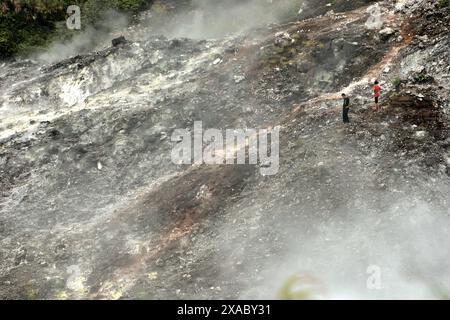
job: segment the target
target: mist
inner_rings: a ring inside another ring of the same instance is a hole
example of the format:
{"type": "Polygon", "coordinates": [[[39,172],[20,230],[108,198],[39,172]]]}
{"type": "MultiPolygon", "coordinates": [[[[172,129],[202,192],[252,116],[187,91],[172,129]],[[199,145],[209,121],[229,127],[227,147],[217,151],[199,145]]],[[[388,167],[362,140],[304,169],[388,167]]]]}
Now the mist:
{"type": "Polygon", "coordinates": [[[303,0],[280,0],[276,1],[266,0],[234,1],[236,0],[221,1],[219,0],[193,0],[192,7],[188,10],[184,10],[178,12],[167,20],[159,22],[156,13],[149,21],[151,26],[148,34],[161,34],[170,38],[177,38],[182,37],[196,39],[206,39],[217,38],[234,33],[244,33],[250,29],[266,25],[272,23],[277,23],[296,16],[305,3],[303,0]]]}
{"type": "MultiPolygon", "coordinates": [[[[100,50],[111,45],[111,40],[128,27],[130,17],[114,10],[107,10],[102,14],[99,22],[95,26],[85,26],[81,31],[73,31],[75,34],[67,40],[56,40],[46,49],[43,52],[33,53],[32,58],[41,62],[49,64],[74,56],[100,50]]],[[[81,22],[83,27],[83,13],[81,13],[81,22]]]]}
{"type": "Polygon", "coordinates": [[[354,9],[348,1],[310,11],[318,15],[296,24],[297,16],[314,2],[295,0],[254,0],[246,1],[194,0],[192,4],[160,12],[154,8],[134,18],[109,10],[95,28],[86,26],[70,40],[54,42],[47,51],[33,54],[34,61],[5,63],[0,96],[2,155],[1,162],[0,245],[0,298],[85,299],[277,299],[281,288],[294,275],[305,281],[294,285],[294,290],[310,286],[305,293],[305,299],[435,299],[450,286],[450,253],[447,247],[450,222],[449,200],[447,119],[437,106],[447,100],[420,90],[426,86],[447,93],[448,44],[443,37],[418,49],[400,37],[402,24],[409,17],[397,14],[393,3],[367,8],[366,1],[354,9]],[[191,128],[194,122],[202,120],[208,128],[223,130],[280,127],[279,168],[274,176],[259,175],[259,166],[192,166],[175,164],[170,156],[178,142],[167,138],[178,129],[191,128]],[[427,67],[437,83],[421,83],[418,90],[413,82],[403,91],[393,89],[392,80],[402,76],[401,87],[419,64],[427,67]],[[376,77],[383,84],[383,104],[392,96],[403,98],[378,113],[371,110],[371,79],[376,77]],[[340,95],[343,87],[352,99],[351,126],[342,125],[340,95]],[[390,38],[383,40],[378,31],[382,24],[394,30],[390,38]],[[111,39],[123,36],[130,42],[111,49],[111,39]],[[379,287],[369,287],[373,270],[380,272],[379,287]],[[51,67],[41,67],[80,54],[87,54],[51,67]],[[423,105],[432,100],[433,108],[423,105]],[[422,109],[408,106],[418,104],[422,109]]]}
{"type": "MultiPolygon", "coordinates": [[[[361,190],[359,185],[348,187],[352,200],[333,210],[324,210],[306,201],[297,204],[285,186],[269,187],[262,190],[255,190],[253,194],[264,193],[274,195],[274,202],[257,195],[252,203],[244,200],[229,211],[236,221],[220,230],[218,243],[222,243],[220,256],[230,257],[225,261],[218,261],[224,279],[232,279],[243,286],[240,299],[277,299],[280,288],[294,275],[309,279],[302,285],[314,287],[306,293],[308,298],[331,299],[435,299],[450,286],[450,269],[448,242],[450,215],[445,194],[450,192],[449,182],[443,179],[427,181],[422,189],[406,185],[393,187],[394,192],[361,190]],[[371,275],[370,269],[374,267],[380,271],[380,288],[372,288],[367,285],[371,275]],[[242,224],[255,226],[248,231],[242,224]],[[279,196],[288,201],[278,200],[279,196]]],[[[310,194],[321,193],[324,199],[336,197],[333,190],[317,189],[311,185],[310,194]]],[[[371,185],[372,177],[358,173],[353,177],[371,185]]],[[[339,173],[329,172],[335,176],[339,173]]]]}
{"type": "Polygon", "coordinates": [[[83,26],[83,11],[81,15],[83,29],[67,40],[58,40],[52,43],[45,51],[32,54],[32,58],[45,63],[53,63],[80,54],[84,54],[110,46],[113,38],[122,35],[134,41],[141,41],[147,38],[161,35],[170,38],[210,39],[223,37],[227,35],[245,33],[250,29],[260,27],[272,23],[277,23],[294,18],[306,5],[303,0],[280,0],[276,1],[264,0],[237,1],[233,0],[227,1],[211,0],[193,0],[188,9],[177,8],[172,12],[158,12],[154,10],[140,14],[140,28],[135,28],[134,24],[129,22],[131,17],[113,10],[109,10],[102,14],[100,21],[94,26],[83,26]]]}

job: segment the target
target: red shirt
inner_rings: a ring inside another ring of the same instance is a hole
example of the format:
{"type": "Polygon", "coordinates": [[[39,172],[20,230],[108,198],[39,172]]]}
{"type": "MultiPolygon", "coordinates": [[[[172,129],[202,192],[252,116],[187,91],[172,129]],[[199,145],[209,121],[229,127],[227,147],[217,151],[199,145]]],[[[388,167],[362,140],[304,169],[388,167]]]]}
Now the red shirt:
{"type": "Polygon", "coordinates": [[[374,91],[374,97],[378,97],[380,96],[380,92],[381,88],[379,85],[374,85],[373,89],[374,91]]]}

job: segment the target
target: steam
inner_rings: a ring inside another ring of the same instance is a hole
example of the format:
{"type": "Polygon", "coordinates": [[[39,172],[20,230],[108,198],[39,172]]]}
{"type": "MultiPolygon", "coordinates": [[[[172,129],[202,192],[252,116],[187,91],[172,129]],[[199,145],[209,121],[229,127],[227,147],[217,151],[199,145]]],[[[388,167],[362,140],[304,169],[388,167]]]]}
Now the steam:
{"type": "MultiPolygon", "coordinates": [[[[101,22],[94,27],[86,27],[76,35],[67,40],[54,41],[45,52],[34,54],[33,58],[44,63],[53,63],[69,57],[102,49],[110,45],[110,40],[122,34],[136,41],[141,41],[150,36],[161,35],[171,38],[178,38],[183,37],[195,39],[203,39],[220,38],[232,33],[243,33],[252,28],[282,21],[294,17],[301,11],[305,4],[303,0],[281,0],[277,1],[265,0],[234,1],[206,0],[193,0],[192,9],[187,11],[181,10],[173,14],[166,15],[157,13],[152,15],[148,22],[148,27],[142,31],[132,27],[127,28],[129,21],[127,16],[112,10],[106,11],[102,16],[101,22]]],[[[82,24],[83,26],[83,12],[81,12],[82,24]]]]}
{"type": "MultiPolygon", "coordinates": [[[[360,189],[354,185],[342,190],[336,185],[333,195],[333,187],[324,185],[290,188],[290,183],[298,183],[281,179],[261,182],[261,190],[251,190],[251,182],[245,192],[245,196],[226,214],[221,215],[223,219],[236,218],[237,223],[231,221],[220,229],[218,239],[207,239],[210,248],[221,248],[222,254],[218,256],[217,266],[221,266],[222,276],[228,280],[238,277],[238,283],[248,283],[241,293],[241,298],[262,299],[275,298],[277,291],[292,274],[303,273],[320,280],[325,290],[325,298],[433,298],[432,285],[450,288],[450,264],[448,242],[450,215],[447,202],[450,189],[447,176],[441,180],[417,183],[421,189],[411,192],[406,185],[398,185],[388,191],[374,191],[368,186],[373,178],[356,173],[359,168],[352,168],[353,181],[361,181],[360,189]],[[298,193],[299,188],[309,197],[319,194],[322,200],[334,200],[332,210],[321,209],[320,205],[309,205],[297,194],[289,193],[291,189],[298,193]],[[367,289],[367,270],[371,265],[381,269],[381,290],[367,289]],[[340,192],[352,193],[351,199],[344,203],[334,197],[340,197],[340,192]]],[[[294,16],[302,9],[303,0],[253,0],[249,1],[195,0],[195,9],[177,14],[168,21],[152,23],[145,31],[148,35],[163,34],[169,37],[210,38],[221,37],[271,23],[281,22],[288,16],[294,16]]],[[[49,63],[111,45],[109,41],[128,26],[128,17],[108,10],[99,29],[88,28],[68,41],[54,42],[48,51],[36,55],[36,59],[49,63]]],[[[64,101],[72,106],[85,98],[71,79],[62,90],[63,96],[74,100],[64,101]]],[[[82,290],[80,267],[74,266],[66,270],[70,275],[67,281],[68,288],[77,291],[82,290]]],[[[370,29],[380,28],[383,24],[380,6],[376,5],[369,9],[371,16],[366,25],[370,29]]],[[[97,89],[107,87],[114,81],[121,80],[120,74],[108,73],[109,77],[105,82],[94,82],[94,76],[83,81],[97,84],[97,89]]],[[[111,97],[109,91],[96,99],[113,103],[113,98],[129,94],[123,90],[111,97]]],[[[136,65],[140,65],[142,60],[135,60],[135,64],[120,64],[120,71],[130,75],[136,65]]],[[[95,161],[96,169],[106,174],[108,162],[95,161]]],[[[326,168],[331,175],[338,176],[341,169],[326,168]]],[[[150,90],[163,85],[159,82],[145,87],[150,90]]],[[[102,65],[106,69],[118,64],[112,61],[110,65],[102,65]]],[[[416,177],[427,176],[422,172],[415,172],[416,177]]],[[[117,147],[123,145],[125,140],[118,140],[117,147]]],[[[103,106],[94,100],[91,105],[103,106]]],[[[132,37],[134,29],[127,29],[132,37]]],[[[306,157],[292,162],[300,162],[305,160],[306,157]]],[[[140,164],[141,169],[146,163],[140,164]]],[[[107,208],[106,212],[114,211],[107,208]]]]}
{"type": "Polygon", "coordinates": [[[304,0],[281,0],[277,1],[265,0],[235,1],[231,0],[227,1],[219,0],[193,0],[194,9],[187,12],[180,12],[173,17],[168,24],[155,28],[154,33],[160,33],[171,38],[183,37],[196,39],[215,38],[222,37],[231,33],[241,33],[253,28],[271,23],[276,23],[284,20],[288,17],[295,17],[303,5],[304,0]]]}
{"type": "MultiPolygon", "coordinates": [[[[94,50],[99,50],[110,45],[112,39],[117,35],[116,33],[121,31],[127,27],[128,23],[128,16],[113,10],[107,10],[102,14],[101,19],[98,23],[95,28],[91,26],[85,28],[81,31],[73,31],[78,33],[67,41],[61,40],[53,42],[45,52],[35,54],[33,58],[44,63],[53,63],[80,54],[92,52],[94,50]]],[[[83,24],[83,13],[81,13],[82,22],[83,24]]]]}
{"type": "MultiPolygon", "coordinates": [[[[327,212],[311,208],[305,203],[288,209],[286,203],[277,203],[276,218],[270,230],[252,230],[243,237],[239,230],[232,226],[224,231],[229,243],[239,240],[239,246],[225,250],[232,261],[245,261],[246,268],[238,282],[248,284],[242,292],[240,298],[247,299],[273,299],[280,288],[290,276],[301,274],[320,281],[321,289],[324,293],[322,298],[331,299],[431,299],[442,298],[435,294],[442,289],[447,291],[450,287],[450,271],[449,250],[446,246],[449,232],[450,214],[444,198],[427,199],[437,184],[439,190],[449,190],[448,182],[443,181],[430,184],[424,183],[427,190],[412,192],[406,188],[395,189],[391,192],[381,192],[371,195],[359,194],[342,208],[327,212]],[[374,289],[367,286],[370,267],[380,268],[380,288],[374,289]],[[271,244],[262,241],[267,233],[275,234],[282,240],[271,244]],[[294,211],[299,212],[294,222],[287,217],[294,211]],[[247,279],[249,275],[256,273],[256,281],[247,279]],[[269,248],[278,247],[275,253],[269,248]]],[[[223,270],[226,278],[232,278],[236,275],[235,266],[226,264],[223,270]]],[[[254,217],[245,219],[261,219],[258,208],[253,207],[245,212],[253,212],[254,217]]],[[[356,192],[352,187],[348,192],[356,192]]],[[[311,294],[318,294],[312,290],[311,294]]]]}

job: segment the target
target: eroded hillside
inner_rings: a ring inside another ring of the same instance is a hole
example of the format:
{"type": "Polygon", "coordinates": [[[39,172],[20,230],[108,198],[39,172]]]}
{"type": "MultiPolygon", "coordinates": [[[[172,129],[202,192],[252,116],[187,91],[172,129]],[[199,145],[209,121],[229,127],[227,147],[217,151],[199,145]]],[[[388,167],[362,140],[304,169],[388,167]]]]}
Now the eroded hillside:
{"type": "Polygon", "coordinates": [[[301,19],[253,26],[247,31],[206,40],[157,36],[140,37],[147,32],[145,21],[123,33],[129,41],[91,54],[81,55],[44,66],[32,59],[3,64],[1,74],[0,183],[0,297],[9,299],[32,298],[55,299],[79,298],[140,299],[277,298],[277,291],[291,274],[304,273],[319,280],[321,289],[310,295],[325,298],[434,298],[434,289],[450,287],[448,236],[449,203],[450,138],[448,134],[449,86],[449,8],[437,8],[435,1],[380,1],[379,7],[368,7],[366,2],[337,2],[335,6],[317,5],[318,12],[307,6],[301,19]],[[262,176],[256,165],[191,166],[175,165],[171,160],[172,134],[176,128],[193,128],[194,121],[202,121],[204,128],[269,128],[280,125],[280,170],[275,176],[262,176]],[[367,290],[367,267],[377,265],[383,272],[382,290],[367,290]],[[372,111],[371,83],[377,77],[383,86],[382,112],[372,111]],[[351,126],[341,124],[341,92],[349,94],[352,99],[351,126]],[[373,27],[375,9],[380,8],[382,26],[373,27]]]}

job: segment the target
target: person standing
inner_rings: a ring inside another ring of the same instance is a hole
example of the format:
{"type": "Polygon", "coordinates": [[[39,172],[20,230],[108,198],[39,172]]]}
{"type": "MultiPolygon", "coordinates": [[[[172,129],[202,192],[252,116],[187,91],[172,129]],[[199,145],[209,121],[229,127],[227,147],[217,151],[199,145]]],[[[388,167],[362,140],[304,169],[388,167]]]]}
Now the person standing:
{"type": "Polygon", "coordinates": [[[375,103],[375,110],[378,111],[379,111],[380,107],[379,104],[379,100],[381,88],[379,84],[378,80],[376,80],[373,87],[375,103]]]}
{"type": "Polygon", "coordinates": [[[342,92],[343,104],[343,122],[346,123],[350,123],[349,116],[350,102],[350,98],[345,95],[347,94],[343,93],[342,92]]]}

